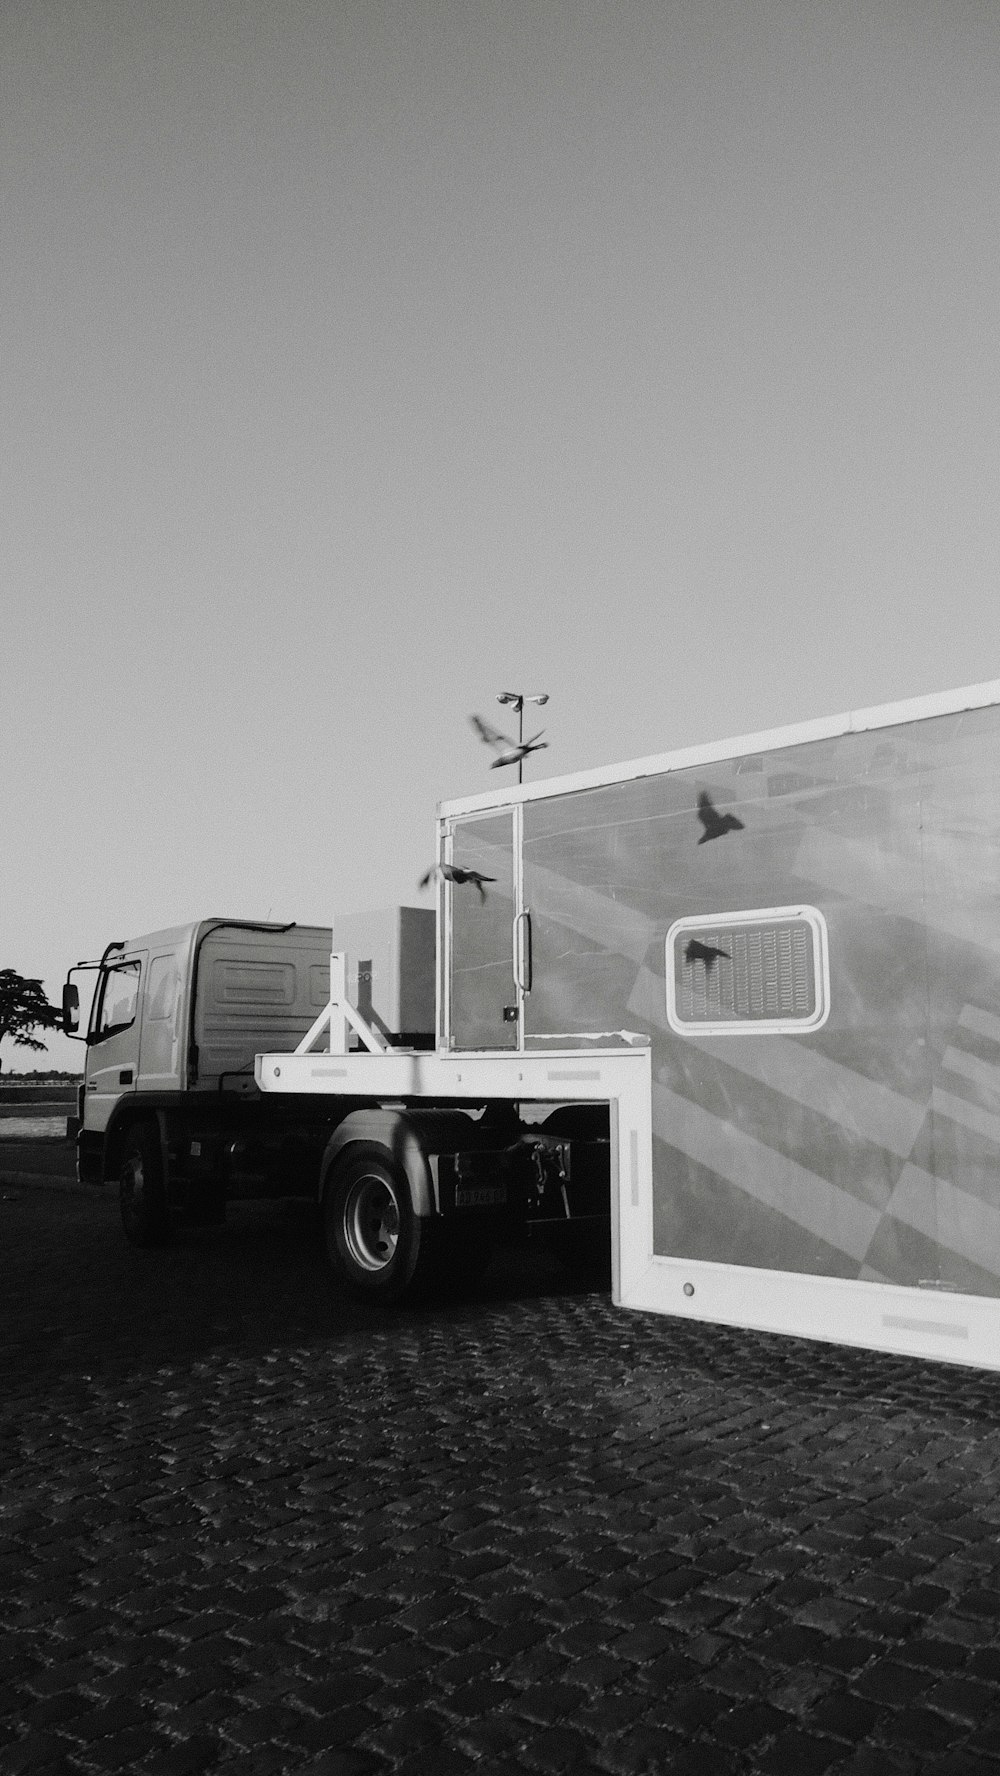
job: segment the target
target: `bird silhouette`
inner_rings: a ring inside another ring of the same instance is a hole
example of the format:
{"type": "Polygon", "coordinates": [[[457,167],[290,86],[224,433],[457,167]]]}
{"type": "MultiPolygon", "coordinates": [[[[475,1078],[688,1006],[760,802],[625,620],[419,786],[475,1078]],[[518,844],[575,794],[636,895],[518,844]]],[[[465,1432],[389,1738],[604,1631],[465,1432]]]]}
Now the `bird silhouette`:
{"type": "Polygon", "coordinates": [[[744,823],[731,813],[720,814],[705,791],[701,791],[697,799],[698,817],[705,829],[698,841],[699,845],[721,837],[728,831],[744,830],[744,823]]]}
{"type": "Polygon", "coordinates": [[[731,959],[730,953],[718,947],[705,944],[699,940],[691,938],[687,944],[684,953],[686,963],[693,964],[697,961],[703,961],[708,973],[718,958],[731,959]]]}
{"type": "Polygon", "coordinates": [[[495,882],[496,878],[489,877],[474,869],[446,863],[438,863],[427,870],[420,880],[419,888],[424,890],[435,877],[441,877],[457,885],[474,884],[478,890],[481,900],[485,902],[486,898],[485,882],[495,882]]]}
{"type": "Polygon", "coordinates": [[[490,768],[495,768],[517,763],[533,751],[546,748],[548,743],[541,739],[542,729],[534,736],[522,741],[514,741],[486,723],[477,715],[472,714],[470,720],[482,741],[495,749],[500,749],[490,768]]]}

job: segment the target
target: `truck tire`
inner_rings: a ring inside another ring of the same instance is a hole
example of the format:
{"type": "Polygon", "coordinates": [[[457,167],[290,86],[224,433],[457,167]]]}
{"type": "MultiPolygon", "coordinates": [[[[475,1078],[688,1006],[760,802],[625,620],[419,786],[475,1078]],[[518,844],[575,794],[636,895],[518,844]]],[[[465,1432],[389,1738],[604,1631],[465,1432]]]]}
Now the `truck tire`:
{"type": "Polygon", "coordinates": [[[119,1169],[119,1195],[121,1218],[126,1236],[132,1244],[141,1247],[152,1247],[164,1244],[170,1236],[170,1219],[158,1131],[152,1123],[137,1123],[125,1133],[121,1147],[119,1169]]]}
{"type": "Polygon", "coordinates": [[[330,1172],[323,1200],[324,1233],[328,1257],[339,1282],[356,1298],[388,1304],[416,1294],[436,1281],[442,1248],[437,1223],[414,1214],[407,1178],[386,1147],[374,1142],[353,1142],[345,1149],[330,1172]]]}

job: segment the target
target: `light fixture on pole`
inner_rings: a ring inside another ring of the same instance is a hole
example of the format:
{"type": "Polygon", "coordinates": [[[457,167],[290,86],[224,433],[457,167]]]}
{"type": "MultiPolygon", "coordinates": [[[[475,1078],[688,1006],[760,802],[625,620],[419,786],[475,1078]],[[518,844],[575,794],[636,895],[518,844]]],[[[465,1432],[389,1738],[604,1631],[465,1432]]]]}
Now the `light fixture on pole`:
{"type": "MultiPolygon", "coordinates": [[[[544,705],[548,700],[549,693],[531,694],[506,691],[497,695],[498,703],[512,707],[518,713],[518,747],[523,748],[523,711],[525,703],[544,705]]],[[[518,759],[518,782],[522,782],[523,754],[518,759]]]]}

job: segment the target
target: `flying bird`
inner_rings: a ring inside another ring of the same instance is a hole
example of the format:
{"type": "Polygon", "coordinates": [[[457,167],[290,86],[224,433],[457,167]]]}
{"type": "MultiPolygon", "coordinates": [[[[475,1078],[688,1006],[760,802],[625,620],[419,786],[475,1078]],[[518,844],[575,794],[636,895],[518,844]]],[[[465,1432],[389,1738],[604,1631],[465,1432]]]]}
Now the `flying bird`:
{"type": "Polygon", "coordinates": [[[687,944],[684,953],[686,963],[693,965],[696,961],[703,961],[708,973],[718,958],[731,959],[730,953],[718,947],[705,944],[698,940],[691,938],[687,944]]]}
{"type": "Polygon", "coordinates": [[[424,890],[434,877],[441,877],[457,885],[474,884],[478,890],[481,900],[485,902],[486,896],[485,883],[495,882],[496,878],[489,877],[474,869],[443,863],[432,866],[420,879],[419,888],[424,890]]]}
{"type": "Polygon", "coordinates": [[[487,724],[475,713],[470,720],[482,741],[495,749],[500,749],[497,757],[493,760],[491,769],[518,763],[531,752],[546,748],[548,743],[541,739],[542,729],[536,735],[521,741],[512,740],[487,724]]]}
{"type": "Polygon", "coordinates": [[[708,794],[703,791],[698,794],[697,802],[698,816],[704,828],[702,835],[698,841],[699,845],[721,837],[728,831],[744,830],[744,823],[731,813],[721,814],[717,811],[708,794]]]}

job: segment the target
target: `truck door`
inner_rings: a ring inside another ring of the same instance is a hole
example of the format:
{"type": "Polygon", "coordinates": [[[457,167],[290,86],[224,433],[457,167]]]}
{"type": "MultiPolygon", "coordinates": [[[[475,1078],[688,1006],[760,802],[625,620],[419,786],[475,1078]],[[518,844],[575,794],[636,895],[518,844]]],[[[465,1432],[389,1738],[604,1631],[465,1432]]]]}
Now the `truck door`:
{"type": "Polygon", "coordinates": [[[142,979],[146,952],[132,952],[104,968],[95,997],[88,1040],[84,1113],[84,1128],[99,1132],[106,1128],[115,1104],[124,1093],[135,1092],[138,1073],[142,999],[142,979]]]}
{"type": "Polygon", "coordinates": [[[461,870],[471,869],[488,878],[480,887],[474,882],[444,881],[444,928],[447,935],[445,1033],[447,1046],[453,1049],[513,1049],[519,1045],[522,990],[518,983],[519,961],[523,964],[527,944],[515,916],[519,911],[516,884],[514,830],[515,810],[507,809],[500,812],[453,820],[445,830],[445,861],[461,870]]]}
{"type": "Polygon", "coordinates": [[[181,1020],[184,999],[181,992],[182,958],[174,949],[164,953],[151,955],[144,977],[141,996],[143,1006],[138,1051],[142,1087],[144,1091],[177,1090],[180,1085],[180,1064],[182,1037],[181,1020]]]}

